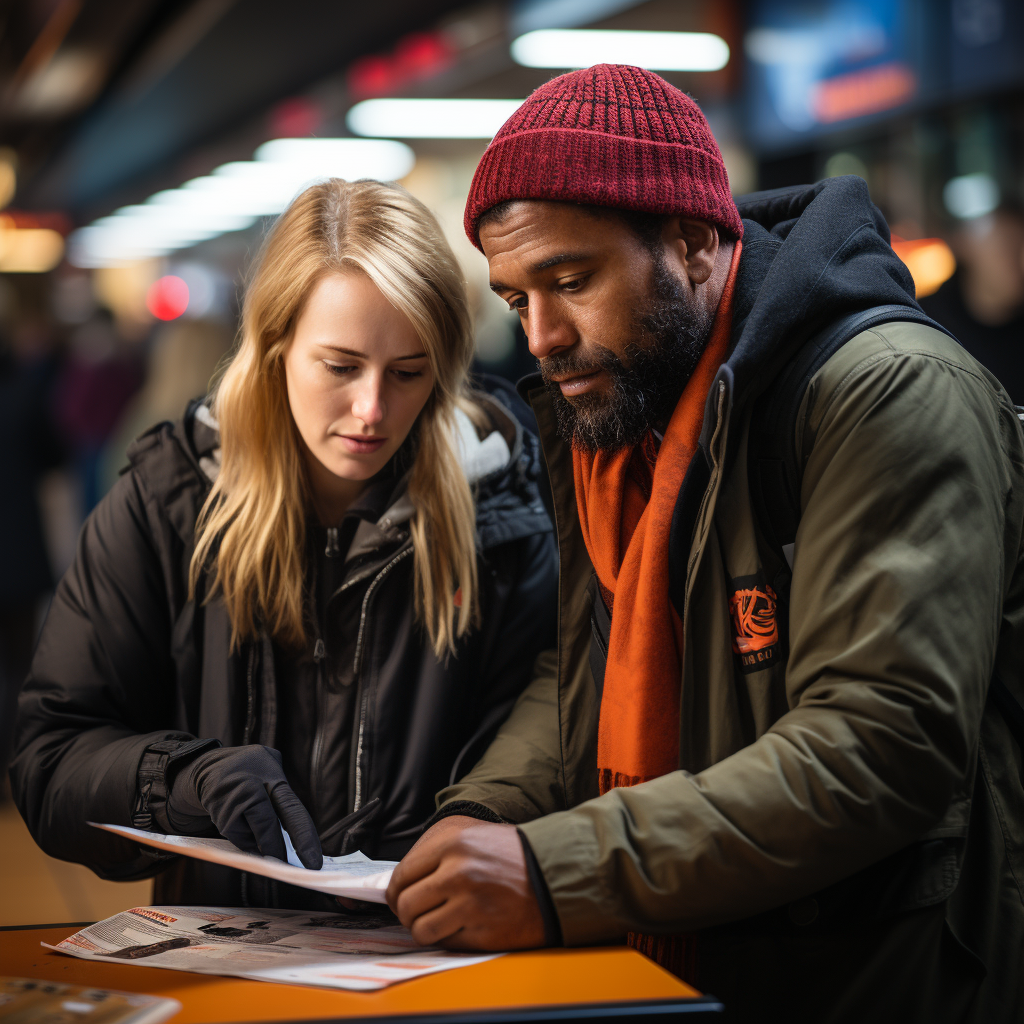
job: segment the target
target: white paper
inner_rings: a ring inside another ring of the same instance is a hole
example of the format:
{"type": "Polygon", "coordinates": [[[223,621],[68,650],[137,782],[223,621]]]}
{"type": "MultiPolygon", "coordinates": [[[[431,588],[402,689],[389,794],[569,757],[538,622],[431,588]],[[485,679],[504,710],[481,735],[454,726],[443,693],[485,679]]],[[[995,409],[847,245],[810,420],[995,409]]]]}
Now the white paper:
{"type": "Polygon", "coordinates": [[[359,852],[341,857],[324,857],[323,867],[317,871],[301,867],[287,833],[283,832],[289,859],[288,864],[276,858],[242,852],[227,840],[172,836],[121,826],[89,822],[93,825],[137,842],[167,851],[235,868],[304,888],[370,902],[384,903],[386,889],[397,861],[372,861],[359,852]]]}
{"type": "Polygon", "coordinates": [[[366,991],[382,988],[403,980],[488,960],[502,954],[465,954],[418,946],[406,928],[389,923],[382,914],[374,918],[345,913],[332,914],[273,909],[162,906],[134,908],[87,927],[54,946],[41,943],[49,949],[98,962],[130,964],[301,985],[366,991]]]}

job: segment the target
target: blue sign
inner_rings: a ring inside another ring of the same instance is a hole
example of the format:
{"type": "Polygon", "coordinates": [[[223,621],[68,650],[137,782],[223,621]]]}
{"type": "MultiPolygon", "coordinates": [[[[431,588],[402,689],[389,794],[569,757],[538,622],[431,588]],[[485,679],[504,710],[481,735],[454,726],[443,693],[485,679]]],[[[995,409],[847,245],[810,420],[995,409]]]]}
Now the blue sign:
{"type": "Polygon", "coordinates": [[[790,147],[817,134],[860,121],[876,119],[892,113],[1024,81],[1024,4],[1017,0],[835,0],[753,0],[744,46],[747,68],[747,119],[749,140],[762,151],[790,147]]]}

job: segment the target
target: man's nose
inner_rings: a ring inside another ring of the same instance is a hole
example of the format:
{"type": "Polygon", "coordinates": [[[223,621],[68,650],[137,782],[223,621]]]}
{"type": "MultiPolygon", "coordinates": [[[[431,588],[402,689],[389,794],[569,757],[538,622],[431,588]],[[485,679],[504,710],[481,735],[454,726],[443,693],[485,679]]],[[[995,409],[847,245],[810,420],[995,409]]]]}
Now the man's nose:
{"type": "Polygon", "coordinates": [[[544,359],[568,350],[578,342],[579,336],[573,325],[553,308],[552,304],[542,299],[537,299],[530,302],[524,328],[528,341],[529,350],[537,359],[544,359]]]}
{"type": "Polygon", "coordinates": [[[384,385],[383,378],[378,374],[367,374],[357,384],[357,393],[352,404],[352,414],[367,426],[375,426],[383,420],[386,414],[386,405],[384,395],[384,385]]]}

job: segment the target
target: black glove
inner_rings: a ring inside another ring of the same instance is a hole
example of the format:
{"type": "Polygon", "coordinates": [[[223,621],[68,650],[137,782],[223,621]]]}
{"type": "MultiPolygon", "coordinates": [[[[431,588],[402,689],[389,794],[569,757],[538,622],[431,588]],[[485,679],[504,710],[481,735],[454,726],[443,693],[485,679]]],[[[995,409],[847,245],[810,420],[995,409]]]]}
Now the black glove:
{"type": "Polygon", "coordinates": [[[316,828],[309,814],[286,781],[280,753],[262,744],[214,749],[202,754],[179,770],[173,779],[167,805],[167,818],[180,834],[194,834],[207,830],[211,823],[221,835],[242,850],[287,860],[281,825],[288,833],[300,861],[305,867],[317,870],[322,867],[322,851],[316,828]]]}

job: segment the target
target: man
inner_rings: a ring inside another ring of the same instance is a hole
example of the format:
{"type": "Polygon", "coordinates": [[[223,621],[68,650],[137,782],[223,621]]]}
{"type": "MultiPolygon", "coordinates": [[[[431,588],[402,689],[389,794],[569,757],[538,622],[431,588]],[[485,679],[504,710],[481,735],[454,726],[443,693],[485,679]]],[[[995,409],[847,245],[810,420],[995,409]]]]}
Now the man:
{"type": "Polygon", "coordinates": [[[497,135],[477,168],[466,211],[466,229],[488,258],[492,286],[519,315],[542,374],[523,383],[541,428],[560,549],[559,639],[479,764],[440,796],[436,822],[394,872],[388,902],[420,942],[493,949],[627,941],[721,999],[737,1020],[1019,1020],[1024,933],[1021,753],[1004,716],[986,697],[994,668],[1018,699],[1022,682],[1024,443],[1014,410],[998,383],[941,331],[921,323],[908,273],[889,248],[887,227],[856,177],[750,197],[736,210],[716,143],[694,102],[659,78],[636,68],[601,66],[557,78],[534,93],[497,135]],[[795,542],[779,547],[765,538],[784,501],[757,511],[767,430],[761,398],[779,394],[781,373],[839,317],[880,306],[896,306],[896,316],[844,343],[810,379],[788,442],[799,455],[795,542]]]}
{"type": "Polygon", "coordinates": [[[920,304],[927,314],[953,333],[965,348],[997,377],[1016,403],[1024,403],[1024,210],[1014,203],[1006,202],[992,213],[961,224],[950,239],[958,264],[957,272],[935,293],[923,299],[920,304]]]}

